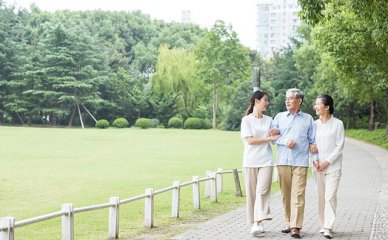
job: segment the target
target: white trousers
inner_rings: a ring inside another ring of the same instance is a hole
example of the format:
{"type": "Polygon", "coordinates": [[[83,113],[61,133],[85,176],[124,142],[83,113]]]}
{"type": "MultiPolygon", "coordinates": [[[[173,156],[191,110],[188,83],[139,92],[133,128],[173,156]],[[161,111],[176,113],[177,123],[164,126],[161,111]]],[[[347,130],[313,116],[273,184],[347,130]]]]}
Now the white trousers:
{"type": "Polygon", "coordinates": [[[313,174],[317,189],[318,195],[318,211],[320,223],[322,228],[333,229],[333,225],[335,220],[336,215],[337,199],[337,192],[341,176],[342,174],[340,170],[327,174],[323,172],[316,172],[315,170],[313,174]]]}
{"type": "Polygon", "coordinates": [[[271,220],[272,216],[269,205],[270,201],[271,188],[273,167],[251,168],[247,168],[243,167],[243,172],[245,183],[246,195],[247,217],[248,223],[250,224],[264,220],[271,220]]]}

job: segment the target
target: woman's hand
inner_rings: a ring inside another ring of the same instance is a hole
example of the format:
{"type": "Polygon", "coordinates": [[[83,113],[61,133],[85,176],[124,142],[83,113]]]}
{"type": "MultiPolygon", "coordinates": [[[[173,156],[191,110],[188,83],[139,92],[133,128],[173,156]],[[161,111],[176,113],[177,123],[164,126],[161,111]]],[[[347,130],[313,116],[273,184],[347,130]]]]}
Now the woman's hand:
{"type": "Polygon", "coordinates": [[[280,135],[271,135],[268,137],[269,141],[274,141],[280,137],[280,135]]]}
{"type": "Polygon", "coordinates": [[[319,171],[322,171],[326,169],[330,164],[330,162],[329,162],[325,160],[326,161],[320,162],[319,167],[319,171]]]}
{"type": "Polygon", "coordinates": [[[313,165],[316,171],[320,171],[320,166],[318,161],[313,161],[313,165]]]}

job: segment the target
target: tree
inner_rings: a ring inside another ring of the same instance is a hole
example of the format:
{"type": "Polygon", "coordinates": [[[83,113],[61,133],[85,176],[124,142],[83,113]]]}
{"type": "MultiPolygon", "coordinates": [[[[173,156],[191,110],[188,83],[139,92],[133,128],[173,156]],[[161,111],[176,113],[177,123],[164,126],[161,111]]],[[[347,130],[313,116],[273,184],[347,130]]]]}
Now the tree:
{"type": "Polygon", "coordinates": [[[213,128],[217,128],[217,114],[223,102],[226,106],[229,101],[227,96],[230,96],[231,90],[243,80],[249,77],[251,68],[247,49],[240,44],[236,33],[233,31],[231,26],[227,26],[221,21],[217,21],[208,34],[198,45],[195,52],[199,63],[198,68],[198,75],[209,87],[210,94],[212,98],[212,124],[213,128]]]}
{"type": "Polygon", "coordinates": [[[152,84],[153,92],[160,95],[162,93],[173,96],[177,96],[178,106],[179,107],[178,112],[182,114],[185,118],[190,117],[190,113],[202,104],[202,99],[198,97],[203,87],[203,82],[199,81],[195,74],[196,72],[197,62],[194,54],[192,51],[179,48],[174,48],[170,49],[166,44],[160,48],[155,74],[152,75],[152,84]]]}
{"type": "Polygon", "coordinates": [[[370,107],[370,112],[369,131],[374,128],[376,101],[382,101],[382,95],[388,88],[388,69],[386,66],[386,61],[388,41],[388,20],[386,16],[386,9],[388,9],[388,2],[384,0],[374,0],[366,2],[359,0],[346,0],[333,2],[328,0],[313,1],[309,0],[300,0],[302,8],[302,12],[301,16],[308,22],[314,25],[313,37],[321,52],[330,55],[341,79],[349,88],[354,89],[354,86],[368,90],[364,92],[363,97],[369,101],[370,107]]]}

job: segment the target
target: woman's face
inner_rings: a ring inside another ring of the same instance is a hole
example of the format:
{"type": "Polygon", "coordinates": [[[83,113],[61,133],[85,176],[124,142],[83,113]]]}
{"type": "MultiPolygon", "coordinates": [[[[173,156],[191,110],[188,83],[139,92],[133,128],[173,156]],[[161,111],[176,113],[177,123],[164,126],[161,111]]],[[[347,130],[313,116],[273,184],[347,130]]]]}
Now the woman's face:
{"type": "Polygon", "coordinates": [[[266,111],[269,104],[269,99],[267,95],[264,95],[260,100],[256,99],[255,102],[255,106],[258,110],[262,112],[266,111]]]}
{"type": "Polygon", "coordinates": [[[316,99],[314,107],[315,110],[317,115],[320,116],[326,112],[328,111],[328,107],[324,105],[321,98],[317,98],[319,99],[316,99]]]}

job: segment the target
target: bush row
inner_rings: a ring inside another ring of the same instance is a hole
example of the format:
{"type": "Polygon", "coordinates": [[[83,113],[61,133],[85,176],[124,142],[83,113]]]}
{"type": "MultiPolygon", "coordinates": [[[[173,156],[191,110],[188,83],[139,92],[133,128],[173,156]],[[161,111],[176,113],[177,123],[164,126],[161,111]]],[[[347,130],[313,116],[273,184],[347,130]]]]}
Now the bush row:
{"type": "MultiPolygon", "coordinates": [[[[197,129],[210,129],[212,126],[211,121],[207,119],[195,118],[196,117],[189,118],[184,121],[180,118],[174,117],[168,120],[168,128],[174,128],[197,129]]],[[[158,119],[138,118],[133,126],[145,129],[148,128],[164,127],[158,119]]],[[[124,118],[118,118],[113,121],[112,126],[118,128],[124,128],[129,127],[129,122],[124,118]]],[[[105,119],[101,119],[96,122],[95,127],[103,129],[110,127],[109,121],[105,119]]]]}

